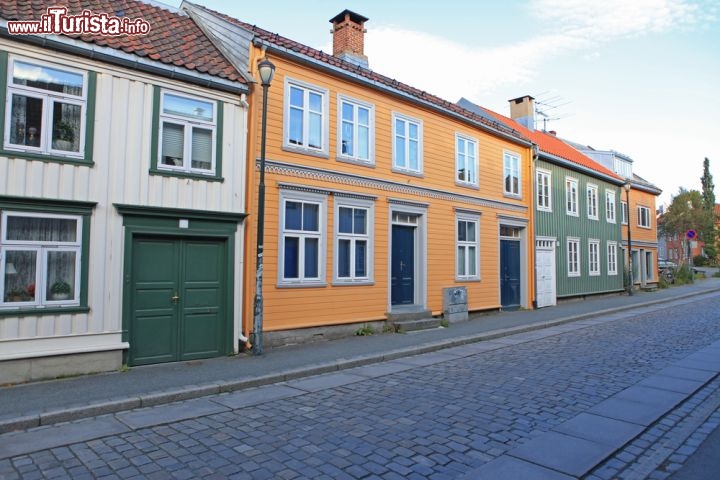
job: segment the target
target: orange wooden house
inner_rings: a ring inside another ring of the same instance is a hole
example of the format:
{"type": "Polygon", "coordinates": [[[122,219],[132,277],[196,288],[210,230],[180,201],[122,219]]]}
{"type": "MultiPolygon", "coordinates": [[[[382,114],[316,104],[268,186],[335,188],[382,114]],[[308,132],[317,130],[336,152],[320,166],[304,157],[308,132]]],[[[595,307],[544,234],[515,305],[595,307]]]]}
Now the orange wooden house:
{"type": "Polygon", "coordinates": [[[346,10],[332,19],[334,48],[331,55],[197,5],[182,5],[207,33],[236,55],[236,66],[256,82],[250,94],[248,193],[244,313],[245,333],[251,336],[255,287],[255,255],[262,103],[257,64],[266,57],[277,67],[268,94],[264,255],[264,337],[267,344],[292,342],[297,337],[323,336],[405,316],[437,316],[443,314],[443,288],[466,287],[468,310],[531,308],[534,295],[531,274],[534,263],[531,218],[531,142],[513,129],[418,89],[371,71],[363,51],[365,17],[346,10]]]}

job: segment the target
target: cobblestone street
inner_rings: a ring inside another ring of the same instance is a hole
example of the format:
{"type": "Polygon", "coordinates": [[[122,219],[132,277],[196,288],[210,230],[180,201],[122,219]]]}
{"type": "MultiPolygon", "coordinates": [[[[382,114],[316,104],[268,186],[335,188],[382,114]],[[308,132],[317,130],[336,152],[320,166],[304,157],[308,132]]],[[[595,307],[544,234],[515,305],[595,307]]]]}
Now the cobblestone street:
{"type": "MultiPolygon", "coordinates": [[[[68,478],[235,479],[451,479],[461,477],[567,421],[689,355],[720,339],[720,296],[708,295],[614,314],[421,355],[263,387],[188,401],[179,405],[161,406],[2,435],[0,443],[19,445],[47,436],[62,434],[62,429],[93,429],[93,422],[119,422],[127,431],[49,449],[38,443],[40,450],[0,459],[0,479],[68,478]]],[[[675,471],[718,423],[717,409],[720,404],[720,380],[714,379],[585,477],[594,480],[617,478],[665,478],[675,471]]]]}

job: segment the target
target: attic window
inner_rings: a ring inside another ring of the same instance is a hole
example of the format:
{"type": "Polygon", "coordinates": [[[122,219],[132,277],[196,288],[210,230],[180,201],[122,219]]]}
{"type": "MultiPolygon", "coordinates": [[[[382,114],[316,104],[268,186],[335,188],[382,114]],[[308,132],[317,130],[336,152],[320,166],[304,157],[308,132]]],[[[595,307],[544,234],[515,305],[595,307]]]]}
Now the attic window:
{"type": "Polygon", "coordinates": [[[115,16],[119,17],[123,17],[125,16],[125,12],[124,9],[119,9],[115,11],[115,16]]]}

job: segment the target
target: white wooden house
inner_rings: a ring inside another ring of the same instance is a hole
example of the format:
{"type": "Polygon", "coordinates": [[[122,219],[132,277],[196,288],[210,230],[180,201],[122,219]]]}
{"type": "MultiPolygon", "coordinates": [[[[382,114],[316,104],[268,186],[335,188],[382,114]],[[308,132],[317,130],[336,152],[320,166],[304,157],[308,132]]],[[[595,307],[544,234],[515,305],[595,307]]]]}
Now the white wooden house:
{"type": "Polygon", "coordinates": [[[82,6],[96,13],[143,19],[152,27],[148,35],[122,36],[8,35],[8,20],[38,20],[44,12],[37,6],[31,16],[13,0],[0,3],[0,130],[3,136],[0,146],[0,384],[57,376],[118,369],[125,363],[133,365],[225,355],[237,351],[241,328],[247,125],[247,83],[186,14],[154,4],[132,1],[86,0],[82,6]]]}

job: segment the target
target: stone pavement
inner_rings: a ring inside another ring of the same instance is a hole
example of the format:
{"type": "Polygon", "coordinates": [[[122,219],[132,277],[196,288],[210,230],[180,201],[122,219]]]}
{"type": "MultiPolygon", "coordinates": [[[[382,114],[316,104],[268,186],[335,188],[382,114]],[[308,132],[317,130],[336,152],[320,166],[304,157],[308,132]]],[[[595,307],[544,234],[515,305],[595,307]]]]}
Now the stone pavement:
{"type": "MultiPolygon", "coordinates": [[[[274,375],[287,377],[282,383],[264,382],[270,375],[253,380],[260,386],[153,408],[143,408],[0,435],[0,477],[17,478],[91,477],[107,473],[115,478],[178,478],[180,471],[188,477],[216,478],[234,471],[238,478],[457,478],[545,478],[549,479],[666,478],[653,475],[682,460],[703,434],[709,434],[719,398],[720,335],[716,313],[720,305],[714,278],[691,286],[627,297],[616,296],[557,306],[554,312],[576,314],[541,317],[553,309],[491,315],[443,330],[412,335],[382,335],[267,352],[277,354],[274,375]],[[325,370],[325,375],[304,376],[297,353],[323,347],[330,352],[347,354],[346,361],[307,363],[304,371],[325,370]],[[471,325],[497,322],[506,329],[466,330],[464,337],[444,334],[471,325]],[[381,349],[387,339],[408,342],[393,349],[381,349]],[[351,356],[358,343],[366,355],[351,356]]],[[[113,378],[156,369],[136,369],[124,374],[82,377],[99,388],[108,387],[113,378]]],[[[6,391],[28,387],[50,387],[66,381],[22,386],[0,391],[0,404],[6,391]]],[[[189,387],[186,391],[202,394],[202,386],[189,387]]],[[[169,391],[153,395],[172,399],[169,391]]],[[[247,357],[236,363],[262,359],[247,357]]],[[[175,397],[184,395],[177,387],[175,397]]]]}
{"type": "Polygon", "coordinates": [[[247,354],[206,360],[135,367],[126,372],[116,372],[0,387],[0,433],[144,407],[152,406],[224,392],[230,392],[273,383],[375,363],[545,328],[596,316],[713,292],[720,292],[720,278],[709,277],[691,284],[652,292],[636,292],[633,296],[613,295],[563,302],[556,306],[531,311],[501,312],[473,316],[468,322],[456,323],[446,328],[407,334],[382,334],[269,349],[260,358],[247,354]]]}

